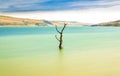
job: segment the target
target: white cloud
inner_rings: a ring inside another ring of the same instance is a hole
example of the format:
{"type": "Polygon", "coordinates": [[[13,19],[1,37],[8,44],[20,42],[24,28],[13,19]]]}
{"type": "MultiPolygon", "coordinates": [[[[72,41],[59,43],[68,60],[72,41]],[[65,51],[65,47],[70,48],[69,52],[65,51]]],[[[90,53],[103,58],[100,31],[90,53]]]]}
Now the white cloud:
{"type": "Polygon", "coordinates": [[[82,6],[86,7],[84,6],[89,7],[93,7],[98,6],[102,7],[107,6],[113,6],[120,5],[120,0],[100,0],[96,1],[93,1],[89,2],[91,1],[86,2],[82,1],[84,2],[76,1],[78,2],[69,2],[68,4],[71,6],[78,6],[76,7],[80,6],[82,6]]]}
{"type": "Polygon", "coordinates": [[[105,22],[117,20],[120,20],[120,12],[119,8],[120,10],[120,5],[116,6],[103,8],[95,8],[91,9],[93,8],[90,9],[78,10],[62,11],[52,11],[46,12],[48,11],[44,12],[38,12],[40,11],[36,12],[26,12],[10,13],[0,13],[0,14],[5,15],[17,17],[26,18],[41,19],[51,20],[55,20],[70,21],[76,21],[88,23],[96,23],[105,22]]]}

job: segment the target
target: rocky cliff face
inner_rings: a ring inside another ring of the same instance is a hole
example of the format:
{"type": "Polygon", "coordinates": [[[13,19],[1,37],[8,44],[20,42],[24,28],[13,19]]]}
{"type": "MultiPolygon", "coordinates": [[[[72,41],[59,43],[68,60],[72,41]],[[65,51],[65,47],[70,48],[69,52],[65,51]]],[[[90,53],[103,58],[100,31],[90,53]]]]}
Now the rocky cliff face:
{"type": "Polygon", "coordinates": [[[87,25],[89,24],[76,22],[70,21],[51,21],[43,20],[29,19],[17,18],[8,16],[4,16],[0,15],[0,26],[12,26],[10,25],[15,26],[43,26],[56,25],[64,25],[62,24],[66,23],[70,26],[71,25],[77,25],[80,26],[87,25]]]}

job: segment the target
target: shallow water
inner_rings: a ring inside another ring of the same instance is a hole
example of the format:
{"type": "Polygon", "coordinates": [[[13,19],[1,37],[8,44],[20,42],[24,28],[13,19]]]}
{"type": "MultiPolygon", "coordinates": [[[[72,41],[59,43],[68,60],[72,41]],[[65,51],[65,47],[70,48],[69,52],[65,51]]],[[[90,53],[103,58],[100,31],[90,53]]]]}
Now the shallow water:
{"type": "Polygon", "coordinates": [[[119,48],[120,42],[120,28],[118,27],[67,27],[65,31],[63,41],[64,39],[63,45],[64,49],[60,51],[59,52],[58,46],[58,42],[55,38],[54,36],[56,33],[54,29],[54,27],[0,27],[0,76],[120,76],[119,69],[120,71],[120,65],[119,67],[120,61],[120,46],[119,48]],[[45,31],[41,30],[44,29],[45,31]]]}

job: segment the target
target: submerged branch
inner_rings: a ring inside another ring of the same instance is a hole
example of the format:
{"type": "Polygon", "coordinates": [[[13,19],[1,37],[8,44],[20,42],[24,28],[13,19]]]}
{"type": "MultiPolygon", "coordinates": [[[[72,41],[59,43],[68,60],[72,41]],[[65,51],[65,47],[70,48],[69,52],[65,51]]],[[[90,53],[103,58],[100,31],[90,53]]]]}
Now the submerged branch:
{"type": "Polygon", "coordinates": [[[60,40],[58,38],[56,34],[55,37],[60,43],[60,40]]]}

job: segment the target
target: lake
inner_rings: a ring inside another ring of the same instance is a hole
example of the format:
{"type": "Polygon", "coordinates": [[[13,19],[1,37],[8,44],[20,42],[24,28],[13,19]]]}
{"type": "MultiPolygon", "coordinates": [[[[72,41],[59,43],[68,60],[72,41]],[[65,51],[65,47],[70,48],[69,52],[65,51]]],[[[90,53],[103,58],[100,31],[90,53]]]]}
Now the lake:
{"type": "MultiPolygon", "coordinates": [[[[59,42],[55,39],[55,35],[60,35],[56,32],[55,27],[48,26],[42,27],[44,26],[36,27],[29,27],[25,26],[23,27],[0,27],[0,76],[120,76],[120,27],[74,27],[70,26],[65,29],[63,37],[63,50],[60,51],[58,47],[59,42]]],[[[61,27],[58,28],[61,29],[61,27]]]]}

